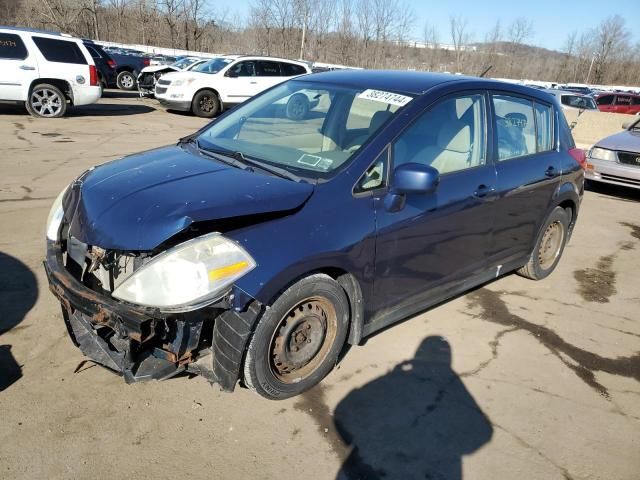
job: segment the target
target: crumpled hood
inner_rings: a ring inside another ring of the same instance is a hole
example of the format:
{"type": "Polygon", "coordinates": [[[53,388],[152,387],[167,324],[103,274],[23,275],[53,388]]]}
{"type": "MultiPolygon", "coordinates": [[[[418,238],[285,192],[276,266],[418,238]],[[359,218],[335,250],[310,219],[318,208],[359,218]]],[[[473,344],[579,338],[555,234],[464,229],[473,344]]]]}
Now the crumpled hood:
{"type": "Polygon", "coordinates": [[[313,192],[313,185],[243,170],[191,153],[182,146],[171,146],[133,155],[99,166],[80,177],[70,188],[64,199],[65,216],[70,225],[70,234],[82,242],[108,249],[150,251],[194,222],[208,221],[259,214],[292,210],[302,205],[313,192]]]}
{"type": "Polygon", "coordinates": [[[595,146],[611,150],[619,150],[633,152],[640,152],[640,132],[634,132],[625,130],[621,132],[607,137],[597,142],[595,146]]]}
{"type": "Polygon", "coordinates": [[[151,65],[153,66],[148,66],[142,69],[140,73],[151,73],[164,70],[169,70],[175,72],[179,71],[179,69],[170,65],[151,65]]]}

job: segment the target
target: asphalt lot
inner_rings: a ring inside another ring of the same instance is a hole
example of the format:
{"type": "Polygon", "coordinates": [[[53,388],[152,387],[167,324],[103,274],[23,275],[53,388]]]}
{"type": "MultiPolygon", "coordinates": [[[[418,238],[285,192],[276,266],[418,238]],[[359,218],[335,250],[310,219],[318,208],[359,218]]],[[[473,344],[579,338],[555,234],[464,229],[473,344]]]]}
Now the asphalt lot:
{"type": "Polygon", "coordinates": [[[640,193],[605,187],[586,193],[575,233],[556,272],[543,282],[531,282],[512,274],[369,338],[363,347],[351,348],[341,364],[320,386],[298,398],[273,403],[240,388],[233,394],[221,393],[201,378],[180,377],[164,382],[130,385],[102,368],[87,364],[68,338],[58,305],[49,291],[42,266],[45,220],[51,203],[60,190],[87,167],[129,153],[167,144],[205,124],[203,119],[156,109],[157,102],[111,92],[98,105],[74,110],[68,118],[57,120],[33,119],[20,110],[1,107],[0,116],[0,478],[184,478],[319,479],[347,478],[426,479],[639,479],[640,468],[640,193]]]}

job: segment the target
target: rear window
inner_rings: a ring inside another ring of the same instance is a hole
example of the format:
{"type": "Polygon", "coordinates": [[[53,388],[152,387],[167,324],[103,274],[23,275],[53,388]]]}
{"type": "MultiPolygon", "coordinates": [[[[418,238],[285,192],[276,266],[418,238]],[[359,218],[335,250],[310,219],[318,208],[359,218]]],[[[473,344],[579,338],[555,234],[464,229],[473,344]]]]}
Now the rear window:
{"type": "Polygon", "coordinates": [[[592,98],[586,96],[574,95],[562,95],[561,100],[561,104],[568,106],[581,109],[595,109],[597,108],[592,98]]]}
{"type": "Polygon", "coordinates": [[[79,47],[75,42],[34,36],[33,41],[41,52],[45,59],[51,62],[78,64],[86,65],[87,62],[79,47]]]}
{"type": "Polygon", "coordinates": [[[280,64],[283,77],[284,76],[292,76],[301,75],[307,73],[305,68],[303,66],[294,64],[286,63],[282,63],[280,64]]]}
{"type": "Polygon", "coordinates": [[[0,33],[0,58],[7,59],[22,60],[27,58],[28,54],[27,50],[21,38],[17,34],[0,33]]]}
{"type": "Polygon", "coordinates": [[[600,105],[611,105],[613,104],[614,96],[612,95],[606,95],[599,97],[597,100],[597,104],[600,105]]]}
{"type": "Polygon", "coordinates": [[[99,52],[94,48],[88,45],[85,45],[85,46],[89,52],[92,57],[92,58],[97,59],[101,58],[101,56],[99,52]]]}

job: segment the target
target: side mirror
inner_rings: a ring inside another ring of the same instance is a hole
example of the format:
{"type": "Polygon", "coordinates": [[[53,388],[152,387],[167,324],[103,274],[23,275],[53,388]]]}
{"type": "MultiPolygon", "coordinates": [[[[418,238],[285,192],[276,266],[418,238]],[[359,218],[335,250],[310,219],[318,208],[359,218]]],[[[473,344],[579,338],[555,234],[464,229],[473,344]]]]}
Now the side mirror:
{"type": "Polygon", "coordinates": [[[226,76],[230,78],[236,78],[239,76],[237,72],[232,70],[228,70],[225,75],[226,76]]]}
{"type": "Polygon", "coordinates": [[[622,124],[622,128],[626,130],[628,130],[631,125],[631,122],[625,122],[622,124]]]}
{"type": "Polygon", "coordinates": [[[407,163],[399,166],[394,170],[390,190],[385,198],[384,203],[386,210],[390,212],[395,212],[404,208],[407,193],[427,194],[434,192],[439,184],[440,179],[438,170],[430,166],[417,163],[407,163]]]}
{"type": "Polygon", "coordinates": [[[393,173],[393,179],[391,183],[391,191],[398,194],[419,193],[425,194],[434,192],[439,184],[440,179],[438,170],[430,166],[417,163],[406,163],[397,167],[393,173]]]}

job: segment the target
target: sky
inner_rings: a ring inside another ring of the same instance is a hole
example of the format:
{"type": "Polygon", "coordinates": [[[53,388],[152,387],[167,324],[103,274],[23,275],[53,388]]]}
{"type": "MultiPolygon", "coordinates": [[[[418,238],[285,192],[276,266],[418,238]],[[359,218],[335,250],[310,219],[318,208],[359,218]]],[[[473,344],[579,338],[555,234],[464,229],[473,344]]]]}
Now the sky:
{"type": "MultiPolygon", "coordinates": [[[[416,14],[413,29],[413,40],[423,40],[423,32],[425,21],[435,26],[439,33],[439,42],[444,43],[450,42],[449,26],[449,15],[461,15],[467,18],[469,31],[473,34],[473,41],[483,41],[486,33],[495,23],[498,17],[504,27],[518,17],[525,17],[533,22],[534,33],[527,43],[555,50],[561,50],[568,36],[573,30],[581,33],[597,26],[603,18],[609,15],[619,14],[626,20],[629,31],[636,30],[632,35],[632,43],[640,42],[640,35],[636,28],[640,21],[640,0],[610,0],[606,2],[599,0],[460,0],[456,1],[428,0],[405,0],[416,14]]],[[[243,17],[249,12],[252,0],[234,0],[230,8],[228,3],[215,0],[209,0],[212,4],[235,11],[243,17]]]]}

